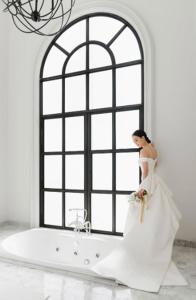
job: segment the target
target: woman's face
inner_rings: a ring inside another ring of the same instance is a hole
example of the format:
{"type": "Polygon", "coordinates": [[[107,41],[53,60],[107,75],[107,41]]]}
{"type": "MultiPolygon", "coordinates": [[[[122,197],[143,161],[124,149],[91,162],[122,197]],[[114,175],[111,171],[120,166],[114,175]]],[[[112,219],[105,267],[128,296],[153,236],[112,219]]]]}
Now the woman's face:
{"type": "Polygon", "coordinates": [[[145,139],[143,135],[143,137],[137,137],[139,136],[132,135],[133,142],[139,147],[143,147],[145,143],[145,139]]]}

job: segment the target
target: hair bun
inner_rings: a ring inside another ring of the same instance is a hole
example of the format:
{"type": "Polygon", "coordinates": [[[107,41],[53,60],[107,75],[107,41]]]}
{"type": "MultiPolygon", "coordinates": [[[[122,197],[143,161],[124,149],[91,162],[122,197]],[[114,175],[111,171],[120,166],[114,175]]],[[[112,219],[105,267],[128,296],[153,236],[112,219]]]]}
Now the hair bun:
{"type": "Polygon", "coordinates": [[[147,142],[150,143],[151,143],[151,141],[148,137],[145,131],[141,129],[139,129],[135,131],[131,134],[133,135],[137,135],[136,136],[140,137],[144,136],[147,142]]]}
{"type": "Polygon", "coordinates": [[[145,137],[147,142],[150,143],[151,143],[151,141],[148,137],[147,135],[146,137],[145,137]]]}

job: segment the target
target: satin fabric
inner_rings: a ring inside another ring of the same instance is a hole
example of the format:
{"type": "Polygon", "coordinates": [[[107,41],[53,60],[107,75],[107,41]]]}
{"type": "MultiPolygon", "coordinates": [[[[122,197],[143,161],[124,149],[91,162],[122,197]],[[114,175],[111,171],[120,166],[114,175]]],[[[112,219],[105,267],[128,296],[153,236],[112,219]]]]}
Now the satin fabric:
{"type": "Polygon", "coordinates": [[[167,282],[167,285],[186,285],[188,284],[171,259],[173,244],[182,216],[173,199],[173,194],[161,177],[156,173],[155,160],[151,158],[141,157],[138,164],[142,167],[142,161],[147,161],[148,165],[148,176],[143,180],[139,186],[147,191],[149,199],[148,205],[148,209],[144,208],[144,220],[141,224],[139,220],[140,212],[140,204],[129,204],[123,235],[123,238],[114,250],[90,269],[102,276],[116,279],[119,282],[136,289],[152,292],[159,292],[160,286],[167,282]],[[174,278],[168,281],[168,278],[174,278]]]}

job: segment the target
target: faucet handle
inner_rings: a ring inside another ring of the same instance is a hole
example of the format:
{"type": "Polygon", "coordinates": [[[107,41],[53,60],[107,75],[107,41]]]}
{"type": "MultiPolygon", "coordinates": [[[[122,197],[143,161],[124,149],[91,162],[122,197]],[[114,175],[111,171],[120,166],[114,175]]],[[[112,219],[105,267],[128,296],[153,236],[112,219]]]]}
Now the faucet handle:
{"type": "Polygon", "coordinates": [[[84,217],[83,218],[85,223],[87,216],[87,209],[79,208],[70,208],[69,211],[76,211],[77,213],[77,217],[78,215],[78,211],[84,211],[84,217]]]}
{"type": "Polygon", "coordinates": [[[84,224],[84,226],[86,233],[91,234],[91,225],[90,221],[86,221],[84,224]]]}

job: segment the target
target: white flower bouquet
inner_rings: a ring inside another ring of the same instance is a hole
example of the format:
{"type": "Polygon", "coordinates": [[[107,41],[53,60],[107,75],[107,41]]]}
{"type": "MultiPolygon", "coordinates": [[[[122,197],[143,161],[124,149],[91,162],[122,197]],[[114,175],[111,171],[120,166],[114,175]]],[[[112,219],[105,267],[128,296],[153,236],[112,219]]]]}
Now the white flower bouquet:
{"type": "Polygon", "coordinates": [[[147,192],[148,191],[144,190],[141,197],[138,196],[136,192],[131,193],[128,197],[128,201],[129,203],[134,205],[135,206],[139,205],[140,203],[140,223],[144,222],[143,221],[144,208],[146,205],[146,209],[150,208],[149,207],[148,201],[149,201],[147,192]]]}

